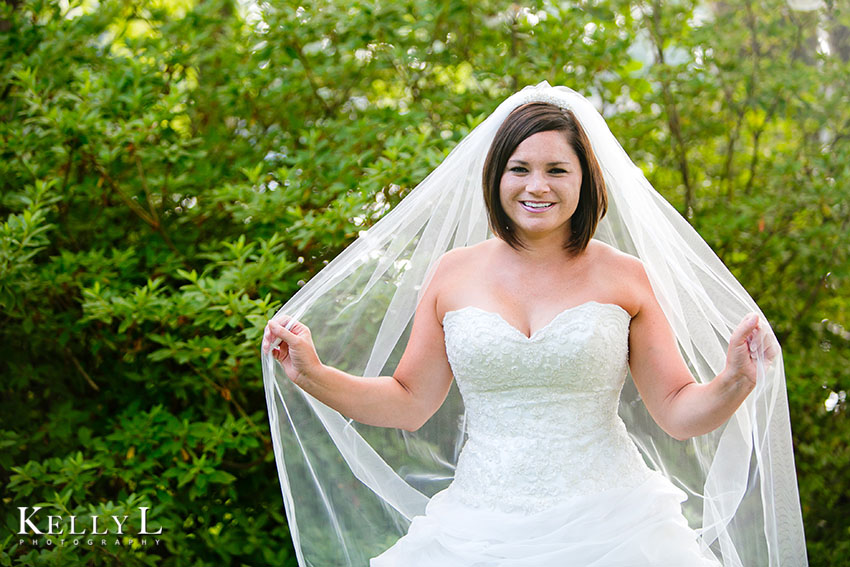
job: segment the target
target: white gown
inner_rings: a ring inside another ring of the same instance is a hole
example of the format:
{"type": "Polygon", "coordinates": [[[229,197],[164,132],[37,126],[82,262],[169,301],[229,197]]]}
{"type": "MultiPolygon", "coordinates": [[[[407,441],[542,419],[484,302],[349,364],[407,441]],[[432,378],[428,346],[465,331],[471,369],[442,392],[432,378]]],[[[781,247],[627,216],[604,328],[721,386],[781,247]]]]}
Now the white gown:
{"type": "Polygon", "coordinates": [[[453,483],[430,500],[424,515],[413,518],[407,534],[369,564],[373,567],[719,567],[708,551],[703,553],[680,510],[686,495],[658,473],[648,468],[618,415],[619,396],[627,374],[630,315],[618,305],[589,302],[565,310],[529,338],[498,315],[472,306],[445,313],[444,326],[447,355],[466,407],[468,438],[459,457],[453,483]]]}

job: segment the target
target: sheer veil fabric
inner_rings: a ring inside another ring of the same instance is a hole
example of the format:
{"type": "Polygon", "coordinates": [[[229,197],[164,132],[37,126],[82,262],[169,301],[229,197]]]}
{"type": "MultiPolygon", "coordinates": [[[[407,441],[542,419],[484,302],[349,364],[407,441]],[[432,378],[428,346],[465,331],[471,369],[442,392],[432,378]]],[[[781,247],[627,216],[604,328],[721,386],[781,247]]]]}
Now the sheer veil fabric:
{"type": "MultiPolygon", "coordinates": [[[[436,261],[450,248],[472,245],[490,237],[480,184],[484,160],[498,127],[514,107],[533,101],[549,102],[572,110],[587,134],[604,174],[610,206],[594,237],[641,259],[690,369],[699,382],[709,381],[723,369],[728,339],[743,315],[760,309],[698,234],[654,189],[628,157],[590,101],[566,87],[552,87],[544,82],[513,94],[453,149],[443,162],[396,207],[331,262],[284,305],[281,310],[308,325],[323,362],[359,376],[391,375],[405,348],[416,304],[436,261]]],[[[422,514],[431,496],[449,485],[465,433],[464,405],[455,386],[439,411],[417,432],[371,427],[349,420],[294,386],[271,354],[263,354],[263,373],[275,455],[290,530],[300,567],[363,566],[405,534],[413,517],[422,514]]],[[[689,495],[682,510],[704,549],[709,548],[725,567],[798,567],[807,564],[792,449],[782,354],[765,366],[760,348],[758,386],[727,424],[712,433],[682,442],[670,438],[653,422],[629,379],[620,399],[619,413],[646,461],[689,495]]],[[[763,340],[776,342],[762,315],[763,340]]]]}

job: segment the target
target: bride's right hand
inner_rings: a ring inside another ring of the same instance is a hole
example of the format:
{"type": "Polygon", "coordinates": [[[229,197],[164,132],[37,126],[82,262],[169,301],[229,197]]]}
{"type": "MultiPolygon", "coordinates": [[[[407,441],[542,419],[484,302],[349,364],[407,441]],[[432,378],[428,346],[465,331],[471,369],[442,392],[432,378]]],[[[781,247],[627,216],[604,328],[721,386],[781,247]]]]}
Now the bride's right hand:
{"type": "Polygon", "coordinates": [[[297,385],[301,385],[310,374],[322,365],[317,354],[309,329],[303,324],[284,315],[269,320],[264,332],[262,347],[264,353],[271,351],[272,356],[281,363],[287,376],[297,385]],[[291,322],[289,330],[285,327],[291,322]]]}

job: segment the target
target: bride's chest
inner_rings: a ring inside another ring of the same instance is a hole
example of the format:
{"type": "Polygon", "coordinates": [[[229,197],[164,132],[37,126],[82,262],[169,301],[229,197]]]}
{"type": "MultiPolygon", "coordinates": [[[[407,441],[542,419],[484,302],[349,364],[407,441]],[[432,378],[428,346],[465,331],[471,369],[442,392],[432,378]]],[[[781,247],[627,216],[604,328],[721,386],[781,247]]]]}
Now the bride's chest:
{"type": "Polygon", "coordinates": [[[443,322],[447,356],[462,393],[507,392],[518,389],[541,388],[542,395],[550,391],[557,396],[570,392],[589,392],[622,388],[628,362],[628,339],[630,315],[617,305],[589,302],[565,310],[529,337],[505,321],[499,314],[472,307],[447,312],[443,322]]]}

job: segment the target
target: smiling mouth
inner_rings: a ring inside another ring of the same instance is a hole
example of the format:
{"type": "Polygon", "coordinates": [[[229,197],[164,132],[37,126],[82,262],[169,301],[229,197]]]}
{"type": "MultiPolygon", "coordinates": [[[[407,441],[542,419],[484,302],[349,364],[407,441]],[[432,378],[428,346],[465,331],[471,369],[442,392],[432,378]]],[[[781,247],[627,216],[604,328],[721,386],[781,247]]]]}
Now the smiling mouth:
{"type": "Polygon", "coordinates": [[[524,201],[520,201],[520,204],[527,210],[534,212],[539,212],[547,210],[553,207],[555,203],[551,202],[542,202],[524,201]]]}

